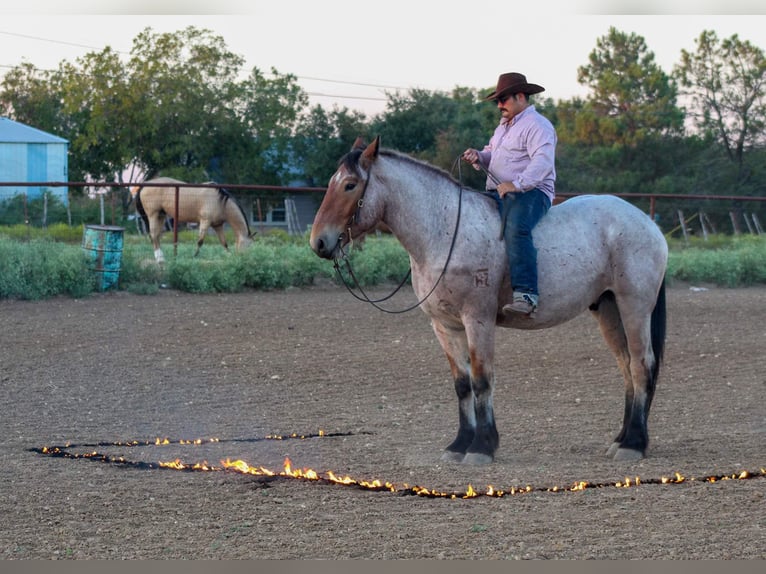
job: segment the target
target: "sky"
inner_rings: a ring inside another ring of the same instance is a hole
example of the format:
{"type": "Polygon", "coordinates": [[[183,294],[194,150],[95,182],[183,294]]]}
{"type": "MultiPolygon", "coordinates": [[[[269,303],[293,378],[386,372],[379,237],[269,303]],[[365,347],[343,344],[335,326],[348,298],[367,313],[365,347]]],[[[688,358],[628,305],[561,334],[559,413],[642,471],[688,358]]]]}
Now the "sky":
{"type": "Polygon", "coordinates": [[[679,0],[675,2],[655,0],[568,0],[441,2],[434,0],[94,0],[22,0],[0,7],[0,75],[25,61],[43,69],[55,69],[63,59],[75,63],[77,58],[109,46],[127,58],[136,35],[148,27],[159,33],[180,31],[188,26],[208,29],[222,37],[230,50],[246,59],[245,69],[295,75],[313,104],[358,110],[370,116],[385,110],[386,93],[404,93],[412,88],[448,92],[456,87],[493,88],[501,72],[523,72],[529,81],[546,87],[545,96],[558,100],[587,95],[588,89],[577,82],[577,68],[587,64],[589,55],[611,27],[643,37],[657,64],[669,75],[684,50],[695,52],[697,39],[704,30],[714,30],[721,40],[735,34],[766,51],[766,3],[762,0],[679,0]]]}

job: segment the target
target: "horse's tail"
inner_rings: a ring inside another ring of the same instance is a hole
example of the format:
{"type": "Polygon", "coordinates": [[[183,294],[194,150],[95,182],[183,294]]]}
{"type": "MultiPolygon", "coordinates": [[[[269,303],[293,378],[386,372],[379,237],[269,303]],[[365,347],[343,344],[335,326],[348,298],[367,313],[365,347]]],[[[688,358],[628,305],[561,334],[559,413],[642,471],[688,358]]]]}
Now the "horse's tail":
{"type": "Polygon", "coordinates": [[[141,217],[145,225],[147,232],[150,229],[149,224],[149,219],[145,209],[141,200],[141,193],[143,190],[143,188],[139,188],[134,195],[136,203],[136,209],[138,213],[141,217]]]}
{"type": "Polygon", "coordinates": [[[651,343],[654,356],[654,364],[652,368],[652,379],[656,382],[658,376],[661,363],[663,359],[666,334],[666,323],[667,319],[666,310],[666,301],[665,276],[663,278],[651,316],[650,330],[651,334],[651,343]]]}
{"type": "Polygon", "coordinates": [[[242,206],[230,192],[224,188],[218,187],[218,195],[222,205],[225,208],[227,202],[232,201],[239,211],[245,224],[247,237],[250,238],[253,234],[249,226],[248,218],[242,206]]]}

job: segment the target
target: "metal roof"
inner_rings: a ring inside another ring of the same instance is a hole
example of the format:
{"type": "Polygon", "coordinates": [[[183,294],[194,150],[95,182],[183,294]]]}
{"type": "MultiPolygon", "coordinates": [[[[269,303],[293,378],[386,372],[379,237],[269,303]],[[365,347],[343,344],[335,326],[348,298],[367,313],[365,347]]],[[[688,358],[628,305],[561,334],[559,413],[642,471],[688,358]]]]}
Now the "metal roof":
{"type": "Polygon", "coordinates": [[[15,121],[5,117],[0,117],[0,143],[68,143],[68,140],[59,137],[15,121]]]}

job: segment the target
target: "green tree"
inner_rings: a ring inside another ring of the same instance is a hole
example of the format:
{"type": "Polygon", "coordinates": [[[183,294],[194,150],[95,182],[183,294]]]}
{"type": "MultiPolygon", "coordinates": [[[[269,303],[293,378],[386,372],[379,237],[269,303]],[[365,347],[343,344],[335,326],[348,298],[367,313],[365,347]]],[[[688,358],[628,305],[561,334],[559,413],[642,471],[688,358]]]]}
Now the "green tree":
{"type": "Polygon", "coordinates": [[[736,34],[720,42],[714,31],[703,31],[696,41],[696,53],[682,50],[681,61],[673,70],[685,94],[691,98],[692,108],[688,113],[703,136],[710,136],[720,143],[729,159],[739,168],[741,182],[751,174],[745,165],[746,152],[766,142],[766,60],[763,50],[746,41],[740,40],[736,34]]]}
{"type": "Polygon", "coordinates": [[[483,100],[482,96],[492,90],[479,90],[459,86],[452,89],[451,98],[454,103],[451,109],[452,115],[448,122],[438,127],[435,143],[435,148],[426,154],[428,161],[449,171],[465,185],[472,188],[485,189],[486,174],[475,170],[459,159],[465,149],[469,147],[477,147],[481,149],[488,141],[500,119],[496,105],[483,100]]]}
{"type": "Polygon", "coordinates": [[[345,107],[341,108],[335,107],[329,111],[318,104],[300,118],[292,144],[293,160],[292,165],[296,166],[296,177],[305,181],[308,186],[324,186],[337,168],[337,161],[349,151],[357,136],[371,140],[364,113],[352,111],[345,107]]]}
{"type": "Polygon", "coordinates": [[[448,94],[420,89],[412,89],[404,95],[397,93],[387,93],[386,110],[371,120],[371,132],[376,135],[380,135],[382,143],[387,147],[425,159],[435,149],[437,135],[456,121],[457,103],[448,94]]]}
{"type": "Polygon", "coordinates": [[[158,34],[148,27],[134,39],[127,70],[132,92],[131,103],[134,108],[130,116],[135,132],[132,142],[136,158],[150,176],[160,172],[189,181],[198,181],[209,179],[208,171],[215,158],[223,157],[223,147],[234,137],[245,137],[245,130],[237,130],[238,118],[235,105],[242,100],[242,89],[237,80],[244,59],[228,50],[223,39],[208,30],[189,27],[179,32],[158,34]]]}
{"type": "Polygon", "coordinates": [[[677,133],[683,129],[684,112],[676,106],[677,89],[672,79],[656,64],[653,53],[648,50],[644,38],[633,33],[626,34],[611,26],[607,35],[598,39],[596,49],[589,54],[589,64],[578,68],[578,81],[593,90],[580,110],[579,125],[573,130],[566,128],[565,135],[573,131],[579,138],[588,137],[588,143],[603,145],[617,144],[631,147],[647,137],[677,133]]]}
{"type": "Polygon", "coordinates": [[[78,60],[76,66],[63,61],[56,75],[63,95],[62,110],[68,121],[67,138],[70,142],[69,151],[69,167],[70,179],[83,181],[87,178],[110,181],[121,176],[123,169],[133,158],[131,143],[135,129],[130,120],[129,82],[118,54],[108,47],[101,52],[93,52],[78,60]]]}
{"type": "Polygon", "coordinates": [[[59,87],[51,78],[53,73],[39,70],[33,64],[25,62],[11,69],[4,75],[0,89],[0,114],[26,124],[59,136],[68,139],[66,132],[66,123],[64,119],[62,97],[59,87]]]}
{"type": "Polygon", "coordinates": [[[290,145],[302,111],[308,107],[308,96],[297,83],[297,77],[291,74],[280,74],[275,68],[271,69],[271,79],[267,78],[258,68],[254,68],[244,84],[241,112],[241,119],[248,134],[250,158],[242,164],[249,167],[242,176],[265,185],[286,185],[291,176],[288,172],[291,151],[290,145]]]}

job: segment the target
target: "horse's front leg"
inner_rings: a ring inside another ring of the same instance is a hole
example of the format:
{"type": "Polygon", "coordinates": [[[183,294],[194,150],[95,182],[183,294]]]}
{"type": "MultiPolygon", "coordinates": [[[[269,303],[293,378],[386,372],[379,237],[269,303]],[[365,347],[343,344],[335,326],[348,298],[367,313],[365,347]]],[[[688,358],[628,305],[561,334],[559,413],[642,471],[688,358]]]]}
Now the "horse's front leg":
{"type": "Polygon", "coordinates": [[[458,401],[458,409],[459,425],[456,438],[446,448],[441,458],[447,462],[462,462],[469,447],[473,443],[476,425],[474,399],[470,376],[470,368],[467,341],[464,331],[451,329],[434,320],[432,323],[434,331],[446,355],[450,368],[458,401]]]}
{"type": "Polygon", "coordinates": [[[199,253],[204,242],[204,239],[207,233],[209,227],[209,223],[205,220],[201,220],[199,224],[199,230],[196,251],[195,249],[194,257],[197,257],[199,253]]]}
{"type": "Polygon", "coordinates": [[[434,330],[441,345],[447,356],[453,378],[459,406],[459,426],[457,436],[447,448],[442,456],[442,460],[450,462],[460,462],[468,464],[487,464],[493,461],[499,441],[495,423],[492,403],[493,379],[491,346],[494,342],[494,331],[490,332],[488,341],[483,339],[482,351],[477,353],[463,329],[452,329],[433,320],[434,330]],[[489,354],[483,347],[490,344],[489,354]]]}
{"type": "Polygon", "coordinates": [[[229,251],[228,245],[225,234],[224,229],[224,225],[223,224],[216,226],[212,226],[217,235],[219,241],[226,251],[229,251]]]}
{"type": "Polygon", "coordinates": [[[495,325],[493,321],[477,321],[466,325],[466,332],[469,353],[471,385],[474,398],[474,408],[475,430],[473,440],[462,462],[466,464],[480,465],[492,463],[499,444],[499,436],[496,426],[493,407],[494,375],[493,361],[494,357],[494,347],[495,325]]]}

